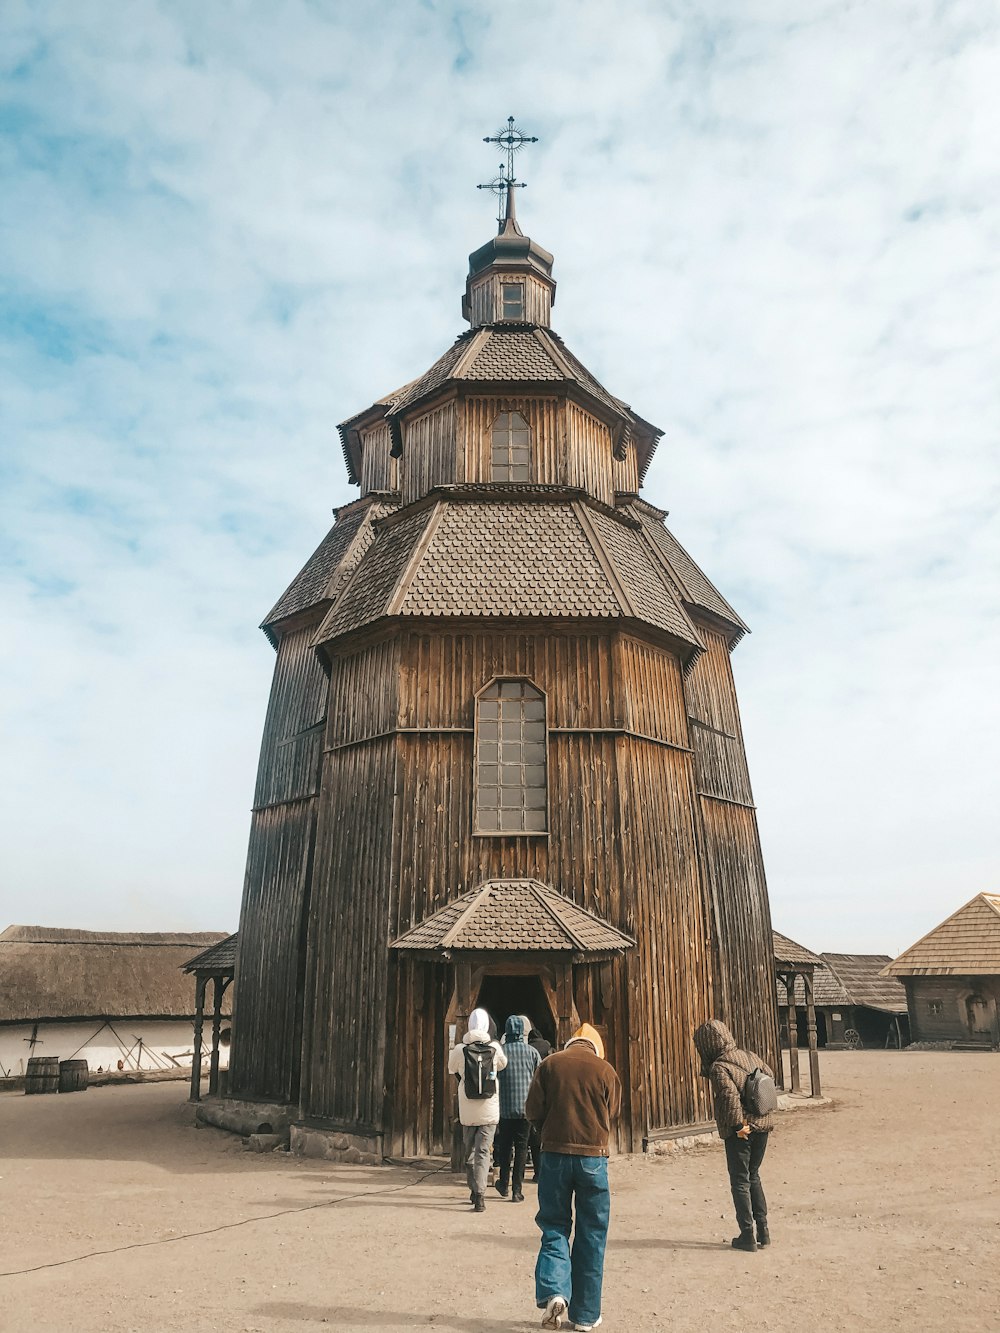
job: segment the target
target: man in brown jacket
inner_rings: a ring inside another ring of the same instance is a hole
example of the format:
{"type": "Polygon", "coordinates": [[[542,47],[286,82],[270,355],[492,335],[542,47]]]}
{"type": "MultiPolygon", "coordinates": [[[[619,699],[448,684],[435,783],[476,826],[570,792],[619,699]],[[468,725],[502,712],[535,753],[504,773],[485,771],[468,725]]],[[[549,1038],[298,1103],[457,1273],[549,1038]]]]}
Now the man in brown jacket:
{"type": "Polygon", "coordinates": [[[750,1116],[743,1103],[743,1092],[748,1076],[758,1068],[773,1077],[771,1069],[756,1055],[739,1048],[729,1030],[720,1020],[709,1020],[693,1033],[694,1044],[702,1062],[702,1074],[710,1079],[717,1127],[725,1146],[732,1194],[740,1234],[731,1242],[734,1248],[751,1252],[770,1243],[767,1220],[767,1206],[759,1172],[773,1124],[772,1115],[750,1116]]]}
{"type": "Polygon", "coordinates": [[[536,1221],[543,1235],[535,1270],[536,1303],[543,1311],[542,1328],[559,1329],[567,1312],[576,1330],[594,1329],[600,1324],[604,1258],[610,1210],[607,1168],[611,1127],[621,1107],[621,1084],[615,1071],[604,1059],[603,1041],[594,1027],[584,1023],[562,1052],[551,1054],[536,1070],[525,1105],[525,1116],[539,1128],[541,1145],[536,1221]]]}

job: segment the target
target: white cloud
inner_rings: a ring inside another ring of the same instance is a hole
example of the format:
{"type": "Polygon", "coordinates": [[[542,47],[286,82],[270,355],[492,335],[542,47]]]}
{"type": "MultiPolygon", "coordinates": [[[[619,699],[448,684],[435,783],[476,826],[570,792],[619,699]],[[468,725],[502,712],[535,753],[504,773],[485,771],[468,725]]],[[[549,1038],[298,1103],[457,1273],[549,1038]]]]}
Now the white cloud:
{"type": "Polygon", "coordinates": [[[610,388],[668,431],[648,484],[683,540],[755,629],[735,658],[777,926],[815,948],[899,949],[976,890],[997,885],[994,670],[998,641],[998,185],[993,144],[1000,23],[983,5],[734,3],[645,3],[526,6],[167,5],[148,2],[121,24],[92,6],[7,4],[0,19],[5,195],[0,247],[6,314],[0,322],[9,554],[4,579],[5,917],[68,924],[222,927],[236,923],[253,774],[272,660],[254,626],[324,532],[330,506],[348,499],[334,424],[426,367],[457,333],[466,254],[489,235],[489,207],[473,188],[495,165],[480,140],[514,111],[538,135],[520,208],[527,228],[557,255],[556,328],[610,388]]]}

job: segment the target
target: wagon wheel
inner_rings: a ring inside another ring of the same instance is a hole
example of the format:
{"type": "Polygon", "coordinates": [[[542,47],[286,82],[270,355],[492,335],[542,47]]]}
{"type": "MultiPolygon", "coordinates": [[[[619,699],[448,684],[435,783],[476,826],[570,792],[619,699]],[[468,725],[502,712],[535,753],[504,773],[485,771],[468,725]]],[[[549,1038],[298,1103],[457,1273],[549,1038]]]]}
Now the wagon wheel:
{"type": "Polygon", "coordinates": [[[858,1031],[852,1028],[844,1030],[844,1041],[845,1045],[848,1049],[855,1050],[862,1048],[862,1040],[858,1031]]]}

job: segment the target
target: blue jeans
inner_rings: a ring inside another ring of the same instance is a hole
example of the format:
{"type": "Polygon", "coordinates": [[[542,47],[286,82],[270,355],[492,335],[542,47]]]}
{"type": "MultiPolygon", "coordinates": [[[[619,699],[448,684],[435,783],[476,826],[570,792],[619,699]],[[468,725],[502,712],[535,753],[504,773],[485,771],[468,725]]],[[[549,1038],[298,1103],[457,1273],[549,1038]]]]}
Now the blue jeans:
{"type": "Polygon", "coordinates": [[[536,1305],[543,1308],[550,1297],[560,1295],[569,1301],[569,1319],[575,1323],[592,1324],[600,1317],[605,1249],[610,1213],[610,1195],[608,1183],[608,1158],[588,1157],[542,1151],[539,1171],[537,1224],[543,1233],[535,1271],[536,1305]],[[570,1236],[574,1222],[573,1213],[575,1195],[575,1230],[571,1249],[570,1236]]]}

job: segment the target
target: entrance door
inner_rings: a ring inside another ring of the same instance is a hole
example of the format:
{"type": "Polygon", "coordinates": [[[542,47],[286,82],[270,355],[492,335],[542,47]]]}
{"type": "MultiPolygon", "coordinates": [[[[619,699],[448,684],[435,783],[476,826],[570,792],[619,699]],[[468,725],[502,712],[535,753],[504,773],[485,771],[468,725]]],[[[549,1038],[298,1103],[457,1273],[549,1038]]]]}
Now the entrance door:
{"type": "Polygon", "coordinates": [[[991,1005],[989,1000],[980,994],[973,994],[967,998],[966,1003],[968,1030],[972,1037],[991,1037],[993,1027],[991,1005]]]}
{"type": "Polygon", "coordinates": [[[525,1015],[550,1043],[556,1044],[556,1022],[540,977],[536,974],[520,975],[488,975],[483,978],[476,1002],[477,1007],[485,1008],[497,1025],[498,1037],[503,1035],[507,1018],[512,1014],[525,1015]]]}

